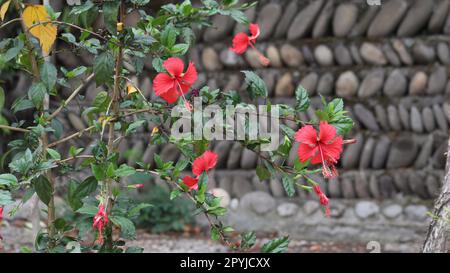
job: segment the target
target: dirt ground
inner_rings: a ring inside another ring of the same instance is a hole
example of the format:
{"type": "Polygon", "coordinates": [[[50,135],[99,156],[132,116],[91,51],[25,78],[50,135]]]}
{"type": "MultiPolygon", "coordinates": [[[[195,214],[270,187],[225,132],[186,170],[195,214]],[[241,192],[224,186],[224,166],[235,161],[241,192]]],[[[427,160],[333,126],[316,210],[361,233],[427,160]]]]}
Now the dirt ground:
{"type": "MultiPolygon", "coordinates": [[[[179,234],[152,234],[143,230],[138,230],[136,240],[128,242],[128,246],[138,246],[144,248],[144,252],[149,253],[223,253],[230,252],[229,248],[217,242],[210,240],[204,232],[199,232],[179,234]]],[[[296,238],[290,241],[288,252],[295,253],[359,253],[382,252],[416,252],[420,251],[420,243],[387,243],[374,246],[370,244],[359,242],[331,242],[309,241],[296,238]]],[[[24,222],[17,222],[4,225],[0,231],[3,239],[0,243],[0,252],[20,252],[22,247],[26,247],[33,249],[32,237],[31,230],[28,223],[24,222]]],[[[277,234],[258,234],[256,244],[253,250],[257,252],[261,245],[275,236],[277,234]]]]}

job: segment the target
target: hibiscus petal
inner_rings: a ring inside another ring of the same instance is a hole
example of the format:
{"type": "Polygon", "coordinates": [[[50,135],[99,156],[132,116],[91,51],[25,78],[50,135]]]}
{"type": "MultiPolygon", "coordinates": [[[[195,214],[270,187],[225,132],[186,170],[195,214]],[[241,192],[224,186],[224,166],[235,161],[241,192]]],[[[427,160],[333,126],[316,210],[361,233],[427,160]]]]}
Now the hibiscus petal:
{"type": "Polygon", "coordinates": [[[336,129],[334,126],[330,125],[326,122],[321,122],[320,125],[319,138],[321,143],[326,143],[324,144],[331,142],[336,136],[336,129]]]}
{"type": "Polygon", "coordinates": [[[179,97],[179,93],[176,89],[175,86],[174,88],[166,92],[161,94],[160,97],[166,101],[171,104],[171,103],[175,103],[179,97]]]}
{"type": "Polygon", "coordinates": [[[182,60],[180,58],[174,57],[170,57],[172,58],[168,58],[163,64],[164,68],[173,76],[175,77],[179,77],[183,72],[184,68],[184,64],[182,60]]]}
{"type": "Polygon", "coordinates": [[[306,125],[298,130],[295,134],[294,136],[295,140],[301,143],[307,144],[308,145],[313,146],[317,145],[317,136],[316,131],[313,126],[309,125],[306,125]]]}
{"type": "Polygon", "coordinates": [[[197,179],[189,176],[185,176],[182,180],[185,185],[191,190],[193,189],[197,189],[198,187],[198,179],[197,179]]]}
{"type": "Polygon", "coordinates": [[[337,162],[338,161],[343,150],[343,140],[342,136],[339,136],[333,140],[331,143],[321,145],[324,155],[324,160],[328,162],[333,164],[337,162]]]}
{"type": "Polygon", "coordinates": [[[237,33],[233,39],[233,45],[231,49],[231,50],[237,54],[243,54],[247,49],[249,42],[249,37],[244,33],[237,33]]]}
{"type": "Polygon", "coordinates": [[[216,153],[210,151],[206,151],[206,152],[194,160],[192,170],[193,174],[197,176],[201,175],[204,171],[208,172],[208,171],[216,166],[217,162],[217,157],[218,157],[216,153]]]}
{"type": "Polygon", "coordinates": [[[169,91],[167,90],[173,89],[175,81],[175,80],[165,73],[159,73],[155,78],[153,82],[153,88],[157,96],[162,96],[160,95],[169,91]]]}
{"type": "Polygon", "coordinates": [[[197,79],[197,72],[193,62],[189,62],[188,68],[187,69],[182,78],[183,83],[187,85],[191,85],[194,84],[197,79]]]}
{"type": "Polygon", "coordinates": [[[250,39],[255,40],[260,34],[260,29],[258,24],[253,24],[252,22],[249,27],[251,35],[250,39]]]}
{"type": "Polygon", "coordinates": [[[205,153],[203,155],[207,164],[208,168],[211,169],[215,167],[217,163],[218,156],[217,154],[213,152],[208,150],[209,151],[205,151],[205,153]]]}
{"type": "MultiPolygon", "coordinates": [[[[314,159],[318,153],[318,151],[317,147],[312,147],[308,145],[304,144],[300,144],[298,148],[298,154],[300,162],[304,163],[305,162],[310,159],[314,159]]],[[[312,164],[316,164],[318,163],[314,163],[312,164]]]]}

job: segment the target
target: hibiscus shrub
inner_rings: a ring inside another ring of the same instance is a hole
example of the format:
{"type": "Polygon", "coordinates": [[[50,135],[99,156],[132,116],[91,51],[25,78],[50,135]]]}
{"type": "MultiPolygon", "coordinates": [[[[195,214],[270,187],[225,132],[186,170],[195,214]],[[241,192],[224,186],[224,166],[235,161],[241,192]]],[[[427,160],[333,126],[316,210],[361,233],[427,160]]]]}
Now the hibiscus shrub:
{"type": "MultiPolygon", "coordinates": [[[[256,4],[250,3],[239,5],[237,0],[202,0],[200,5],[193,6],[189,0],[176,4],[166,4],[156,12],[148,9],[149,0],[82,1],[81,5],[66,7],[63,13],[54,12],[50,6],[27,4],[20,0],[3,0],[0,10],[1,28],[10,28],[12,36],[0,41],[0,67],[7,83],[12,83],[7,72],[24,71],[33,82],[26,95],[16,100],[9,109],[14,113],[32,109],[33,119],[22,120],[0,117],[0,128],[5,134],[13,132],[15,139],[7,144],[8,150],[2,158],[7,165],[6,172],[0,175],[0,221],[4,213],[13,214],[35,194],[46,205],[47,225],[36,237],[36,252],[135,252],[141,249],[126,247],[125,240],[135,239],[135,227],[133,223],[143,209],[148,209],[153,204],[139,203],[129,194],[144,185],[129,183],[125,178],[140,173],[161,177],[171,187],[170,200],[178,198],[182,193],[193,203],[195,214],[204,214],[209,222],[212,239],[220,241],[238,251],[245,251],[253,246],[255,239],[253,231],[232,237],[233,228],[222,224],[221,217],[227,214],[227,209],[221,206],[221,198],[208,191],[209,172],[216,167],[218,155],[208,149],[210,140],[187,137],[178,140],[170,135],[169,125],[173,120],[170,114],[173,108],[179,105],[189,112],[193,111],[194,98],[199,98],[203,105],[218,105],[223,111],[228,105],[246,107],[250,103],[262,99],[272,108],[265,83],[254,71],[243,71],[250,100],[244,102],[237,91],[211,90],[207,87],[191,90],[197,79],[196,63],[182,60],[195,40],[194,28],[211,26],[211,17],[218,14],[231,17],[240,24],[249,25],[249,33],[238,33],[230,43],[230,50],[241,55],[247,50],[255,50],[262,64],[266,66],[271,62],[255,47],[260,31],[259,26],[248,21],[243,11],[256,4]],[[151,144],[173,143],[184,156],[176,162],[165,161],[157,154],[154,159],[155,166],[141,163],[138,169],[126,164],[119,165],[118,144],[132,135],[139,127],[151,127],[152,131],[149,140],[151,144]],[[65,129],[59,118],[68,105],[84,98],[80,94],[91,79],[104,90],[98,93],[89,106],[78,106],[89,124],[88,128],[64,136],[65,129]],[[91,67],[81,66],[70,70],[53,64],[51,56],[60,53],[52,49],[57,38],[75,50],[84,50],[93,56],[94,61],[91,67]],[[71,179],[67,187],[66,200],[74,214],[73,221],[57,218],[55,211],[55,178],[81,172],[89,174],[83,181],[71,179]],[[152,79],[154,93],[159,99],[147,100],[150,90],[140,90],[129,77],[143,74],[143,65],[146,58],[151,58],[155,73],[142,75],[152,79]],[[92,148],[72,146],[66,150],[70,140],[89,134],[96,141],[92,148]],[[124,15],[136,10],[140,13],[141,19],[136,26],[124,26],[124,15]],[[93,21],[98,15],[103,17],[104,29],[93,29],[93,21]],[[24,198],[17,204],[12,201],[17,192],[24,198]],[[62,88],[73,89],[68,97],[62,93],[62,88]],[[69,83],[78,83],[74,88],[69,83]]],[[[238,140],[240,144],[258,154],[260,161],[256,171],[261,181],[279,176],[288,196],[293,196],[296,187],[316,193],[327,216],[329,200],[321,190],[318,183],[311,179],[311,174],[322,173],[326,179],[339,175],[335,166],[347,141],[342,138],[354,125],[347,115],[341,98],[327,102],[323,97],[323,107],[316,111],[317,120],[301,121],[296,113],[307,111],[310,103],[307,90],[300,86],[295,92],[296,102],[294,106],[279,103],[280,114],[277,118],[297,124],[301,128],[296,132],[286,125],[281,125],[281,143],[274,151],[261,151],[260,146],[268,142],[267,138],[238,140]],[[294,141],[299,141],[298,158],[292,166],[285,163],[294,141]]],[[[281,252],[287,249],[288,237],[284,236],[270,241],[261,248],[262,252],[281,252]]],[[[13,86],[6,84],[0,91],[0,111],[3,107],[4,97],[13,86]]]]}

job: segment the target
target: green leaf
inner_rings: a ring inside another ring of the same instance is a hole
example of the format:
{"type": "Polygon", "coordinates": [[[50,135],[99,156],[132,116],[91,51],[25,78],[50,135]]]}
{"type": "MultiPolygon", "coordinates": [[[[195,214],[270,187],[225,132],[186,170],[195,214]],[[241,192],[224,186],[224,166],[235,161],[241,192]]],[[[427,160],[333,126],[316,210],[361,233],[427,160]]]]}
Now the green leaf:
{"type": "Polygon", "coordinates": [[[132,175],[136,173],[136,170],[132,167],[129,166],[125,164],[122,164],[119,168],[114,171],[114,175],[118,177],[126,177],[132,175]]]}
{"type": "Polygon", "coordinates": [[[170,196],[170,200],[174,200],[176,198],[181,194],[180,190],[176,189],[175,189],[171,191],[170,196]]]}
{"type": "Polygon", "coordinates": [[[73,194],[73,197],[81,200],[82,199],[87,196],[88,196],[92,193],[93,193],[97,190],[98,182],[93,176],[87,177],[84,181],[79,184],[73,194]]]}
{"type": "Polygon", "coordinates": [[[109,1],[103,3],[103,15],[106,29],[112,34],[116,34],[117,32],[117,20],[120,2],[118,1],[109,1]]]}
{"type": "Polygon", "coordinates": [[[30,149],[27,149],[22,155],[13,161],[9,164],[9,169],[10,167],[11,171],[20,173],[24,175],[33,167],[33,157],[32,153],[30,149]]]}
{"type": "Polygon", "coordinates": [[[57,118],[53,118],[51,122],[51,127],[54,131],[54,136],[58,139],[60,138],[64,131],[64,128],[62,124],[57,118]]]}
{"type": "Polygon", "coordinates": [[[60,160],[61,158],[61,156],[56,150],[49,148],[48,147],[47,152],[50,156],[51,158],[55,160],[60,160]]]}
{"type": "Polygon", "coordinates": [[[114,60],[113,56],[109,51],[105,51],[99,55],[95,58],[93,68],[95,75],[95,80],[97,85],[99,85],[112,82],[114,70],[114,60]]]}
{"type": "Polygon", "coordinates": [[[269,179],[271,176],[271,174],[267,168],[262,165],[258,165],[256,169],[256,173],[260,181],[263,181],[269,179]]]}
{"type": "Polygon", "coordinates": [[[171,23],[167,25],[161,34],[161,44],[168,48],[172,48],[175,44],[177,35],[177,31],[175,27],[171,23]]]}
{"type": "Polygon", "coordinates": [[[295,92],[296,102],[295,106],[295,110],[299,112],[303,112],[307,110],[308,109],[310,105],[310,101],[309,96],[307,91],[304,87],[300,85],[296,90],[295,92]]]}
{"type": "Polygon", "coordinates": [[[220,238],[220,233],[218,228],[214,227],[212,227],[211,230],[211,240],[216,241],[218,241],[220,238]]]}
{"type": "Polygon", "coordinates": [[[292,178],[288,175],[283,175],[282,178],[282,183],[285,190],[288,196],[290,197],[294,196],[295,192],[294,182],[292,178]]]}
{"type": "Polygon", "coordinates": [[[13,103],[12,108],[14,113],[18,113],[17,112],[33,108],[35,107],[32,101],[29,100],[25,98],[19,98],[13,103]]]}
{"type": "Polygon", "coordinates": [[[164,61],[160,58],[157,57],[152,60],[152,65],[155,70],[155,71],[159,73],[164,71],[163,62],[164,61]]]}
{"type": "Polygon", "coordinates": [[[282,253],[286,251],[288,247],[289,242],[289,238],[288,236],[284,236],[282,237],[276,238],[266,243],[262,246],[261,251],[263,253],[282,253]]]}
{"type": "Polygon", "coordinates": [[[135,227],[132,221],[129,220],[129,219],[122,216],[111,216],[110,218],[111,220],[114,224],[115,225],[120,227],[122,236],[126,239],[134,239],[135,235],[135,227]]]}
{"type": "Polygon", "coordinates": [[[92,205],[84,204],[82,208],[78,209],[76,212],[87,215],[91,216],[95,216],[97,213],[98,209],[97,207],[92,205]]]}
{"type": "Polygon", "coordinates": [[[66,73],[65,76],[70,79],[81,75],[88,69],[84,66],[79,66],[81,67],[78,67],[66,73]]]}
{"type": "Polygon", "coordinates": [[[277,152],[284,156],[288,156],[292,147],[292,144],[290,139],[286,134],[284,137],[284,141],[279,147],[277,150],[277,152]]]}
{"type": "Polygon", "coordinates": [[[207,189],[208,177],[208,176],[205,171],[200,176],[198,183],[198,189],[196,197],[196,200],[200,203],[204,203],[205,199],[205,194],[207,189]]]}
{"type": "Polygon", "coordinates": [[[306,160],[308,161],[302,162],[297,158],[294,160],[294,168],[297,172],[301,172],[302,171],[309,165],[310,161],[310,159],[306,160]]]}
{"type": "Polygon", "coordinates": [[[131,133],[137,132],[135,131],[142,126],[146,121],[144,120],[138,120],[134,122],[129,125],[126,131],[126,135],[129,135],[131,133]]]}
{"type": "Polygon", "coordinates": [[[105,111],[106,110],[110,100],[108,93],[106,91],[102,91],[97,94],[92,103],[92,106],[97,108],[101,111],[105,111]]]}
{"type": "Polygon", "coordinates": [[[153,207],[153,205],[145,203],[142,203],[132,208],[128,211],[128,217],[131,218],[135,217],[139,215],[141,210],[146,208],[153,207]]]}
{"type": "Polygon", "coordinates": [[[189,44],[183,43],[179,44],[177,44],[172,47],[171,49],[171,53],[174,54],[183,55],[187,52],[189,48],[189,44]]]}
{"type": "Polygon", "coordinates": [[[247,249],[253,247],[256,241],[256,235],[254,231],[250,231],[252,232],[247,232],[242,234],[241,237],[242,237],[241,241],[241,245],[240,245],[242,249],[247,249]]]}
{"type": "Polygon", "coordinates": [[[106,168],[105,164],[96,164],[92,163],[91,166],[91,170],[93,174],[97,180],[97,181],[101,181],[105,180],[106,176],[106,172],[107,168],[106,168]]]}
{"type": "Polygon", "coordinates": [[[57,79],[57,70],[53,64],[49,62],[44,62],[41,67],[40,70],[40,74],[41,80],[49,91],[53,89],[56,83],[57,79]]]}
{"type": "Polygon", "coordinates": [[[46,94],[46,88],[44,84],[42,83],[36,83],[38,84],[33,84],[30,88],[28,92],[28,96],[31,101],[33,104],[37,109],[41,109],[43,104],[44,99],[46,94]]]}
{"type": "Polygon", "coordinates": [[[12,197],[10,192],[5,190],[0,190],[0,206],[4,206],[13,203],[12,197]]]}
{"type": "Polygon", "coordinates": [[[0,186],[5,186],[9,187],[14,186],[18,184],[18,180],[17,179],[14,175],[10,174],[6,173],[8,174],[1,174],[0,177],[0,186]]]}
{"type": "Polygon", "coordinates": [[[268,91],[265,83],[257,74],[252,71],[241,71],[243,72],[245,76],[245,80],[247,84],[247,89],[250,95],[250,99],[254,99],[259,96],[266,97],[268,96],[268,91]]]}
{"type": "Polygon", "coordinates": [[[343,135],[348,132],[353,128],[354,124],[353,120],[347,115],[347,111],[344,110],[344,103],[341,98],[337,98],[328,103],[327,103],[322,96],[322,101],[324,106],[323,109],[316,110],[316,114],[318,118],[322,121],[327,121],[331,125],[335,127],[338,135],[343,135]]]}
{"type": "Polygon", "coordinates": [[[11,47],[13,48],[9,48],[5,54],[3,56],[3,60],[4,62],[8,62],[13,59],[19,54],[22,49],[22,47],[11,47]]]}
{"type": "Polygon", "coordinates": [[[51,199],[53,192],[52,186],[48,180],[45,176],[42,175],[35,179],[34,180],[34,187],[37,194],[40,199],[44,204],[48,205],[51,199]]]}

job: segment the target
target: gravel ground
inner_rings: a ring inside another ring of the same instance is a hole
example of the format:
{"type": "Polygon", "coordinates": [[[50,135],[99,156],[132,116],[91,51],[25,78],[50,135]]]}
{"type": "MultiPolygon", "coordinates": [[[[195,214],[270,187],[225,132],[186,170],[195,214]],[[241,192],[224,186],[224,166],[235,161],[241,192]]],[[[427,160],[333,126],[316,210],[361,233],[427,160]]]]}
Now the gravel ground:
{"type": "MultiPolygon", "coordinates": [[[[151,234],[145,231],[141,230],[137,234],[137,239],[128,243],[129,246],[136,246],[143,247],[145,253],[225,253],[230,251],[227,247],[217,242],[212,241],[205,235],[201,233],[171,234],[151,234]]],[[[372,251],[368,247],[367,243],[350,242],[331,242],[309,241],[296,239],[292,239],[289,245],[288,252],[295,253],[362,253],[368,253],[372,251]]],[[[33,247],[31,230],[28,223],[19,221],[11,224],[5,223],[1,228],[0,232],[4,239],[0,243],[0,252],[19,252],[21,248],[25,246],[31,248],[33,247]]],[[[410,243],[398,244],[393,243],[380,245],[380,252],[418,252],[420,249],[420,244],[414,244],[410,243]]],[[[252,251],[256,251],[268,240],[274,237],[274,234],[259,234],[255,247],[252,251]]]]}

